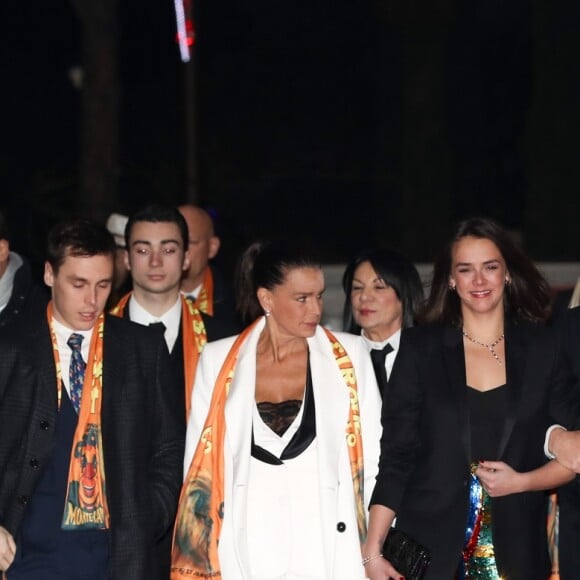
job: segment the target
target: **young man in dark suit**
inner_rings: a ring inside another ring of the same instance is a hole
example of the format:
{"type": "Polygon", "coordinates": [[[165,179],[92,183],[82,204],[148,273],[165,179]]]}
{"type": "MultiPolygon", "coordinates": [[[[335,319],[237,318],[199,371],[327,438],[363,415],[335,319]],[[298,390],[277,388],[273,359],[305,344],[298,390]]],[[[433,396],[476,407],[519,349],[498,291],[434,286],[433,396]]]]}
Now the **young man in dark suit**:
{"type": "Polygon", "coordinates": [[[130,216],[125,228],[126,250],[126,266],[132,278],[132,292],[125,295],[111,312],[143,325],[153,325],[162,328],[172,362],[172,366],[183,386],[181,391],[187,410],[199,354],[206,342],[235,334],[236,328],[226,321],[213,318],[195,308],[194,303],[179,292],[183,273],[188,269],[190,262],[187,225],[181,213],[175,208],[156,205],[149,205],[130,216]]]}
{"type": "Polygon", "coordinates": [[[175,399],[176,387],[171,383],[168,355],[162,336],[150,329],[103,314],[111,287],[115,243],[105,228],[85,220],[73,220],[57,226],[50,231],[44,277],[52,296],[46,314],[1,345],[0,383],[0,567],[8,580],[142,580],[146,578],[167,579],[169,570],[162,571],[159,562],[167,561],[159,541],[172,526],[181,483],[184,434],[182,412],[175,399]]]}

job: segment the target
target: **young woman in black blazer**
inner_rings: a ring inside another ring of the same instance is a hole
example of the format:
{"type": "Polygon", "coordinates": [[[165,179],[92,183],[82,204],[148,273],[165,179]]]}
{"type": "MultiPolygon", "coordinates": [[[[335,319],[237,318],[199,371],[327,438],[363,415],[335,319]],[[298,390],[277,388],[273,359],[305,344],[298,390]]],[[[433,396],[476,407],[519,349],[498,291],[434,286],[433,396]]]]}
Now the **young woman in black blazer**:
{"type": "Polygon", "coordinates": [[[436,262],[432,287],[423,318],[430,324],[405,331],[383,408],[383,432],[380,469],[371,505],[369,531],[363,554],[368,577],[373,580],[403,577],[380,553],[385,538],[396,517],[395,525],[431,551],[432,559],[425,580],[450,580],[454,578],[545,580],[551,574],[546,535],[547,495],[542,490],[551,489],[571,479],[574,474],[554,461],[546,463],[543,446],[546,430],[554,422],[572,426],[577,408],[574,395],[560,364],[557,345],[550,330],[541,325],[549,313],[549,288],[541,275],[498,225],[487,219],[476,218],[462,222],[436,262]],[[477,493],[483,502],[483,513],[475,500],[477,493]]]}

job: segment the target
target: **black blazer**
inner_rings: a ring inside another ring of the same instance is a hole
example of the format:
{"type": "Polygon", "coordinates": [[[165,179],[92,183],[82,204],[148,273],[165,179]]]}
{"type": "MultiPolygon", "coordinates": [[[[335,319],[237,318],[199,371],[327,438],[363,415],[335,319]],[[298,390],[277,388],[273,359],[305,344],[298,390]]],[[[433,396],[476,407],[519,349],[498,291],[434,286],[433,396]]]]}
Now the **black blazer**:
{"type": "MultiPolygon", "coordinates": [[[[578,549],[580,545],[580,477],[577,476],[573,481],[558,490],[559,516],[559,553],[560,575],[563,580],[573,580],[577,578],[580,567],[580,553],[578,549]]],[[[562,349],[565,360],[572,375],[577,394],[580,396],[580,307],[562,311],[557,321],[562,338],[562,349]]]]}
{"type": "MultiPolygon", "coordinates": [[[[463,547],[468,507],[468,480],[471,457],[471,433],[467,403],[465,361],[461,331],[441,326],[425,326],[404,331],[383,408],[383,433],[379,474],[372,501],[392,508],[397,514],[397,525],[431,550],[433,557],[427,580],[443,580],[453,578],[463,547]]],[[[506,326],[505,336],[508,408],[497,456],[477,459],[503,460],[519,472],[531,470],[545,463],[543,448],[546,429],[554,422],[572,426],[578,405],[560,361],[558,345],[550,329],[523,324],[506,326]]],[[[511,580],[545,580],[549,573],[546,532],[547,496],[545,492],[530,492],[492,499],[493,536],[500,573],[511,580]]]]}
{"type": "MultiPolygon", "coordinates": [[[[185,385],[185,363],[183,353],[183,325],[181,320],[177,338],[170,355],[170,367],[171,371],[174,375],[172,382],[179,387],[176,395],[185,419],[185,388],[193,389],[193,385],[185,385]]],[[[203,321],[208,342],[214,341],[231,336],[237,333],[236,328],[233,324],[228,321],[214,318],[202,312],[199,312],[203,321]]],[[[123,318],[130,321],[129,310],[127,306],[123,312],[123,318]]],[[[164,335],[158,327],[153,329],[162,336],[164,335]]]]}
{"type": "MultiPolygon", "coordinates": [[[[105,324],[104,344],[102,421],[104,456],[111,523],[111,571],[113,580],[142,580],[146,578],[168,579],[156,573],[161,555],[156,543],[173,524],[181,484],[184,447],[184,425],[182,408],[172,398],[180,389],[168,384],[168,354],[163,337],[151,329],[108,315],[105,324]]],[[[0,513],[0,523],[16,537],[30,496],[34,494],[35,484],[52,447],[57,409],[56,374],[48,326],[45,318],[10,342],[0,344],[0,513]]]]}

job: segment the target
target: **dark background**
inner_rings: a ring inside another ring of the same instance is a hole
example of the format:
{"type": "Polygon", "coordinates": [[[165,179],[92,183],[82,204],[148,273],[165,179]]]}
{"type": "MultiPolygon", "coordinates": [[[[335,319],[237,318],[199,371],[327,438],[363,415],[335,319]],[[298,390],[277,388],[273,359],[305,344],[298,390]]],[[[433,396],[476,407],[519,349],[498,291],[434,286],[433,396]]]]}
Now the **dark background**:
{"type": "MultiPolygon", "coordinates": [[[[387,244],[400,248],[414,261],[429,261],[456,219],[478,213],[495,218],[513,231],[536,260],[580,260],[580,163],[578,142],[580,90],[578,25],[580,5],[573,1],[494,0],[478,3],[461,1],[349,2],[201,0],[195,3],[196,32],[195,61],[199,203],[213,211],[222,240],[221,259],[229,265],[243,246],[258,237],[286,236],[316,245],[328,262],[343,262],[364,245],[387,244]]],[[[53,222],[79,209],[82,93],[71,85],[67,71],[82,62],[83,28],[71,1],[1,3],[2,136],[0,154],[0,204],[10,219],[15,245],[40,264],[46,230],[53,222]]],[[[120,1],[118,25],[120,96],[118,172],[113,209],[128,214],[151,200],[177,204],[186,201],[185,185],[184,70],[175,41],[174,9],[171,0],[120,1]]]]}

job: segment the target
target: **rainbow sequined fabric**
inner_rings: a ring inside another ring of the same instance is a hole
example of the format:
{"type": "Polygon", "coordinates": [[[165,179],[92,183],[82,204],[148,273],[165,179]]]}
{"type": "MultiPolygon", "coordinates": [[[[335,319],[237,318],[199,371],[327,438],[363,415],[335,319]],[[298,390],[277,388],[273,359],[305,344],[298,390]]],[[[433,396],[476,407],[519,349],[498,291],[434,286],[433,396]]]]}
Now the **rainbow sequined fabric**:
{"type": "Polygon", "coordinates": [[[475,474],[477,463],[472,463],[470,472],[469,509],[462,560],[460,562],[456,576],[456,580],[501,580],[496,565],[491,526],[491,500],[475,474]]]}

